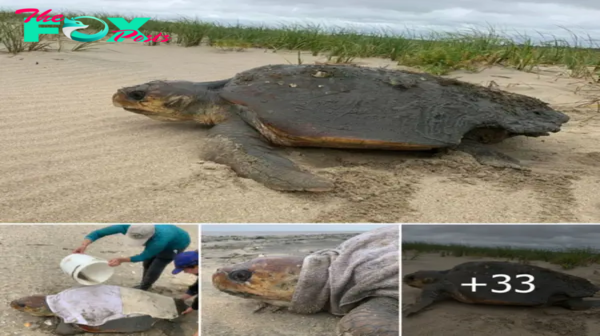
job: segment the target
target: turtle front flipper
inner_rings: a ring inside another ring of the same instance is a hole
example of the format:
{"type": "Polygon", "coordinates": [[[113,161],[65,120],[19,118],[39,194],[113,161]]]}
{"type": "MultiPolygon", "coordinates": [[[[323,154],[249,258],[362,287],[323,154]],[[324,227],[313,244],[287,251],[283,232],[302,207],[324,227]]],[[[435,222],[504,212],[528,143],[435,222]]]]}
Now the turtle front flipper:
{"type": "Polygon", "coordinates": [[[361,304],[352,310],[341,319],[337,326],[337,336],[399,336],[399,300],[387,297],[375,297],[361,304]]]}
{"type": "Polygon", "coordinates": [[[53,333],[57,335],[67,336],[68,335],[76,335],[84,333],[85,331],[76,327],[76,326],[72,324],[66,323],[61,319],[60,319],[53,333]]]}
{"type": "Polygon", "coordinates": [[[460,145],[458,145],[455,149],[471,155],[481,164],[499,168],[504,168],[523,169],[523,168],[518,160],[498,151],[492,149],[485,145],[472,140],[463,140],[460,145]]]}
{"type": "Polygon", "coordinates": [[[430,288],[426,288],[421,292],[421,296],[418,298],[417,302],[409,306],[403,310],[403,316],[408,317],[414,315],[436,302],[447,298],[449,296],[443,291],[437,287],[430,288]]]}
{"type": "Polygon", "coordinates": [[[167,336],[185,336],[187,335],[184,329],[180,323],[180,319],[176,319],[172,320],[160,320],[155,323],[154,327],[159,330],[163,332],[167,336]]]}
{"type": "Polygon", "coordinates": [[[274,190],[287,191],[300,191],[323,192],[333,189],[333,183],[326,179],[303,171],[290,160],[280,155],[272,146],[265,142],[262,135],[237,116],[231,118],[227,121],[214,126],[210,131],[211,142],[205,153],[205,158],[214,162],[230,166],[239,176],[250,178],[274,190]]]}

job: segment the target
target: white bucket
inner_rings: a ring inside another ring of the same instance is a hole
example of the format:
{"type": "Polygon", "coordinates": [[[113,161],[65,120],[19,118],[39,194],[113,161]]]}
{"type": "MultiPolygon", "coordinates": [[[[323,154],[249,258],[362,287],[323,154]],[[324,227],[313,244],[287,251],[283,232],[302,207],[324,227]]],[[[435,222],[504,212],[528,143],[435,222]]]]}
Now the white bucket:
{"type": "Polygon", "coordinates": [[[74,280],[83,285],[96,285],[102,283],[110,278],[114,274],[114,269],[108,265],[108,261],[85,254],[70,254],[61,261],[60,266],[63,272],[72,277],[74,280]]]}

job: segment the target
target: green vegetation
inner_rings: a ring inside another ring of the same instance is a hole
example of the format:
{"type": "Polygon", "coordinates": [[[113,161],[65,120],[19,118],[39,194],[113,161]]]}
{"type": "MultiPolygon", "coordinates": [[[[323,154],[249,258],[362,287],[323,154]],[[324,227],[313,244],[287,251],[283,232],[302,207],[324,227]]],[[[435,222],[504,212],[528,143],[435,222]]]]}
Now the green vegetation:
{"type": "Polygon", "coordinates": [[[517,248],[508,246],[492,247],[482,247],[457,244],[449,244],[449,245],[420,242],[403,242],[402,245],[403,254],[408,254],[403,251],[416,251],[416,254],[409,258],[413,259],[417,258],[420,253],[439,253],[442,257],[447,256],[461,257],[465,256],[476,257],[483,257],[513,260],[520,262],[527,263],[531,261],[543,261],[559,265],[564,269],[571,269],[580,266],[587,266],[591,264],[600,263],[600,254],[591,248],[555,250],[517,248]]]}
{"type": "MultiPolygon", "coordinates": [[[[289,25],[276,28],[240,26],[228,26],[188,19],[182,19],[174,21],[150,20],[141,29],[144,34],[154,35],[160,32],[171,37],[170,42],[185,47],[206,45],[233,51],[241,51],[248,48],[258,48],[274,50],[295,50],[310,51],[314,55],[322,55],[327,57],[329,61],[336,63],[350,63],[355,58],[377,57],[393,60],[402,65],[415,67],[436,74],[444,74],[457,69],[475,70],[481,67],[495,65],[503,65],[525,71],[531,71],[538,65],[561,65],[570,70],[572,76],[590,78],[597,80],[600,73],[600,49],[581,47],[586,44],[595,46],[591,37],[581,38],[573,34],[571,42],[552,37],[546,42],[536,45],[532,39],[522,36],[519,43],[515,40],[503,37],[491,28],[486,31],[472,31],[468,33],[432,33],[427,36],[408,35],[400,36],[383,31],[376,34],[362,34],[349,29],[340,29],[327,31],[318,26],[289,25]]],[[[21,21],[26,15],[18,16],[11,11],[0,11],[0,38],[10,52],[15,53],[30,50],[41,50],[22,42],[22,32],[17,31],[21,21]]],[[[66,13],[68,17],[83,15],[91,15],[102,19],[111,25],[110,30],[116,29],[105,17],[122,17],[118,14],[66,13]]],[[[97,30],[101,29],[100,22],[90,21],[90,29],[97,30]]],[[[149,46],[161,44],[156,42],[146,42],[149,46]]],[[[47,36],[46,40],[57,37],[47,36]]]]}

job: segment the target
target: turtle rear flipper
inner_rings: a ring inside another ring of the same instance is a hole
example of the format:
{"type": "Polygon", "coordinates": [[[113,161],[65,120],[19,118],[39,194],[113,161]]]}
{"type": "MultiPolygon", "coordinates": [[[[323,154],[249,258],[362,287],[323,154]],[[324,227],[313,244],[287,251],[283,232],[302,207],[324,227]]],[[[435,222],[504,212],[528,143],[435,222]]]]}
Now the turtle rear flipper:
{"type": "Polygon", "coordinates": [[[480,164],[500,168],[504,168],[523,169],[521,163],[516,159],[510,156],[490,148],[485,145],[472,140],[468,140],[464,139],[455,149],[467,153],[474,157],[480,164]]]}
{"type": "Polygon", "coordinates": [[[600,308],[600,300],[584,300],[580,298],[573,298],[568,300],[560,301],[553,304],[567,309],[574,310],[586,310],[594,308],[600,308]]]}
{"type": "Polygon", "coordinates": [[[205,154],[205,159],[230,166],[239,176],[250,178],[272,189],[283,191],[309,191],[316,192],[332,190],[333,186],[331,182],[321,177],[303,171],[291,161],[277,153],[275,149],[263,140],[262,135],[238,117],[234,116],[229,120],[215,126],[210,130],[210,136],[214,142],[210,144],[211,148],[205,154]]]}
{"type": "Polygon", "coordinates": [[[337,326],[337,336],[399,336],[399,300],[386,297],[377,297],[364,302],[352,310],[341,319],[337,326]]]}

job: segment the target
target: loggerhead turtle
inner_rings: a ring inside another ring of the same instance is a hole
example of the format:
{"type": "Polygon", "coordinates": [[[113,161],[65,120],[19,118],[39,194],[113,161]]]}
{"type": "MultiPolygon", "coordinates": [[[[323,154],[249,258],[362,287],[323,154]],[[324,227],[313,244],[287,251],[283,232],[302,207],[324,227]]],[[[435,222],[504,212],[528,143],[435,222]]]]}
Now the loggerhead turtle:
{"type": "Polygon", "coordinates": [[[218,269],[212,276],[212,283],[218,290],[231,295],[259,301],[263,304],[286,308],[293,312],[301,314],[309,314],[325,311],[342,317],[337,325],[336,336],[399,336],[399,274],[398,227],[393,225],[357,235],[347,240],[334,249],[319,250],[304,257],[262,257],[246,262],[218,269]]]}
{"type": "Polygon", "coordinates": [[[267,65],[242,72],[229,79],[210,82],[170,81],[155,81],[119,89],[112,97],[114,106],[161,121],[191,121],[210,126],[209,138],[216,139],[205,159],[230,166],[239,176],[251,178],[274,190],[324,192],[335,187],[329,179],[301,170],[297,165],[274,150],[274,146],[396,150],[432,150],[451,147],[472,154],[480,163],[498,167],[520,168],[519,161],[484,145],[520,135],[536,137],[559,131],[561,126],[569,120],[568,116],[551,108],[544,102],[532,97],[490,89],[482,86],[421,73],[343,65],[267,65]]]}
{"type": "Polygon", "coordinates": [[[493,261],[484,261],[480,262],[468,262],[460,264],[451,269],[443,271],[435,271],[431,270],[415,272],[404,276],[402,281],[409,286],[422,289],[422,293],[416,303],[404,309],[404,316],[412,316],[438,301],[451,298],[460,302],[473,304],[527,306],[559,306],[573,310],[583,310],[595,307],[600,307],[600,301],[594,300],[584,301],[584,297],[592,297],[600,288],[586,279],[537,266],[516,263],[493,261]],[[486,285],[477,287],[475,291],[465,284],[473,283],[473,277],[477,283],[486,285]],[[509,283],[509,291],[503,283],[509,283]],[[503,293],[492,292],[492,290],[505,292],[503,293]]]}
{"type": "Polygon", "coordinates": [[[39,317],[57,317],[58,323],[52,332],[57,335],[74,335],[84,333],[131,333],[147,331],[153,328],[158,329],[168,336],[186,336],[185,332],[176,320],[188,307],[181,299],[168,297],[136,289],[105,285],[97,285],[68,289],[55,295],[36,295],[24,297],[11,302],[10,306],[15,309],[39,317]]]}

